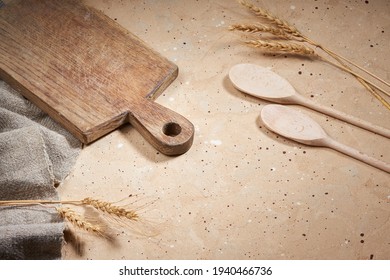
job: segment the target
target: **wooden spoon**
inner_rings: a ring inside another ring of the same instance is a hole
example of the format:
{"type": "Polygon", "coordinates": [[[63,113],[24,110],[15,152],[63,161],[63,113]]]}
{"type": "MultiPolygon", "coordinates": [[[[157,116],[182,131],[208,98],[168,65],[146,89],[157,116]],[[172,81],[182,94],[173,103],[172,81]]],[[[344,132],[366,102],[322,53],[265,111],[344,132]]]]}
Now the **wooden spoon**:
{"type": "Polygon", "coordinates": [[[390,164],[381,161],[364,154],[359,151],[336,141],[329,137],[319,124],[306,115],[286,106],[271,104],[263,107],[260,116],[265,126],[272,131],[285,137],[304,144],[314,146],[321,146],[333,149],[373,166],[390,174],[390,164]]]}
{"type": "Polygon", "coordinates": [[[359,127],[381,135],[390,138],[390,130],[385,128],[380,127],[346,114],[318,104],[298,94],[289,82],[274,72],[268,69],[252,64],[239,64],[232,67],[229,73],[229,77],[235,87],[239,90],[256,97],[276,103],[283,104],[292,104],[301,105],[341,120],[359,127]]]}

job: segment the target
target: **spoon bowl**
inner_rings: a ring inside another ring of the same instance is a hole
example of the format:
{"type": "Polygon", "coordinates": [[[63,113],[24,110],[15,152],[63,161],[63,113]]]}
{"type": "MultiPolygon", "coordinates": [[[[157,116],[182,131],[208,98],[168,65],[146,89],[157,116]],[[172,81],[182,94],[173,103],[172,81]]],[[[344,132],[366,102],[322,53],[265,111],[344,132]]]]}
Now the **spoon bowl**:
{"type": "Polygon", "coordinates": [[[269,69],[252,64],[237,64],[230,69],[229,73],[229,77],[233,84],[238,90],[259,98],[280,103],[288,102],[290,98],[296,94],[295,90],[289,82],[269,69]]]}
{"type": "Polygon", "coordinates": [[[261,118],[264,124],[268,129],[273,131],[280,135],[304,144],[320,146],[322,145],[322,140],[327,137],[327,135],[320,125],[308,116],[286,106],[278,105],[266,105],[261,111],[261,118]]]}

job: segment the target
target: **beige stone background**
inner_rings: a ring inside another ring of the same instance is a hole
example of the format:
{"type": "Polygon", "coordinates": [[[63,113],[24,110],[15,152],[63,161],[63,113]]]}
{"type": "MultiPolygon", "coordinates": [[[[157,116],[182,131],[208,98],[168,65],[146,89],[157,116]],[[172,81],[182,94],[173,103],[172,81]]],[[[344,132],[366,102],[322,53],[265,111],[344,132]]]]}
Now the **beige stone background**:
{"type": "MultiPolygon", "coordinates": [[[[178,0],[164,1],[144,1],[88,0],[88,4],[97,8],[139,37],[160,53],[178,65],[179,76],[156,101],[188,118],[196,128],[193,146],[186,154],[176,157],[167,157],[157,152],[128,124],[84,148],[73,171],[58,189],[62,199],[81,199],[87,196],[116,201],[133,194],[136,198],[129,198],[125,201],[138,210],[144,221],[133,223],[110,222],[116,229],[114,242],[78,232],[83,253],[78,255],[71,241],[64,246],[64,259],[390,259],[390,178],[388,174],[329,149],[305,146],[277,136],[266,129],[259,118],[259,112],[266,102],[244,94],[233,88],[227,76],[230,67],[238,63],[249,62],[270,68],[288,80],[303,95],[315,101],[381,126],[390,128],[390,112],[367,92],[354,78],[323,62],[292,55],[265,55],[258,50],[242,45],[242,34],[228,31],[228,25],[235,23],[252,23],[258,20],[235,1],[178,0]]],[[[310,38],[347,57],[386,80],[390,81],[390,2],[385,0],[353,1],[342,0],[304,1],[261,0],[254,3],[289,21],[310,38]]],[[[316,119],[333,138],[381,160],[390,162],[389,139],[374,134],[298,106],[292,106],[316,119]]]]}

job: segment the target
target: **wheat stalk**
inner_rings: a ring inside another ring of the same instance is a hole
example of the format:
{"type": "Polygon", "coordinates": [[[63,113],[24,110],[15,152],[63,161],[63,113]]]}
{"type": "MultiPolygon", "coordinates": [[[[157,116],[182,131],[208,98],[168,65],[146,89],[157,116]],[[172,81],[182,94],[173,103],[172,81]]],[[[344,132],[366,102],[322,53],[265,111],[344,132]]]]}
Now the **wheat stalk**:
{"type": "Polygon", "coordinates": [[[375,92],[374,88],[384,93],[389,96],[389,93],[382,88],[371,82],[352,70],[351,69],[351,68],[346,65],[341,61],[337,59],[340,64],[340,65],[333,62],[320,55],[317,55],[319,58],[326,62],[335,66],[336,67],[353,75],[367,90],[376,98],[388,109],[390,110],[390,104],[381,96],[376,92],[375,92]]]}
{"type": "Polygon", "coordinates": [[[33,205],[56,204],[63,204],[84,205],[88,205],[93,207],[97,210],[99,210],[105,213],[119,217],[124,217],[128,219],[137,220],[139,216],[134,210],[127,209],[123,207],[117,206],[110,202],[105,201],[88,197],[81,200],[18,200],[0,201],[0,206],[20,206],[33,205]]]}
{"type": "Polygon", "coordinates": [[[372,86],[382,91],[384,90],[371,82],[365,80],[362,76],[348,68],[344,65],[338,65],[322,56],[318,54],[311,48],[304,45],[297,44],[288,42],[289,43],[284,43],[276,41],[258,40],[251,40],[249,41],[245,41],[245,43],[251,46],[262,49],[266,51],[273,52],[284,52],[302,55],[309,56],[315,56],[330,64],[334,65],[342,70],[347,71],[358,79],[362,83],[364,87],[368,90],[388,109],[390,109],[389,103],[373,90],[372,86]]]}
{"type": "MultiPolygon", "coordinates": [[[[346,62],[350,64],[369,75],[377,80],[390,87],[390,83],[387,82],[383,79],[374,74],[369,71],[358,65],[352,61],[334,52],[320,44],[303,35],[302,34],[301,38],[308,43],[321,49],[328,54],[340,62],[344,67],[348,67],[349,70],[350,68],[341,62],[341,60],[346,62]]],[[[387,92],[383,91],[386,95],[390,96],[387,92]]]]}
{"type": "Polygon", "coordinates": [[[22,206],[35,205],[54,204],[60,204],[61,202],[62,201],[50,200],[9,200],[5,201],[0,201],[0,206],[22,206]]]}
{"type": "MultiPolygon", "coordinates": [[[[356,73],[343,62],[348,63],[356,67],[372,77],[388,86],[390,86],[387,82],[349,60],[317,43],[305,36],[296,28],[288,22],[277,17],[266,10],[258,7],[244,0],[239,0],[238,2],[247,8],[257,16],[276,26],[276,28],[270,27],[267,28],[273,32],[278,33],[272,29],[279,29],[281,33],[286,33],[291,35],[289,39],[307,43],[319,48],[338,62],[340,64],[337,64],[317,54],[321,59],[351,74],[377,99],[390,110],[390,104],[377,93],[375,92],[374,88],[382,92],[390,97],[390,93],[356,73]]],[[[281,46],[279,42],[259,42],[249,41],[247,44],[269,51],[280,51],[296,53],[298,49],[296,46],[292,47],[284,46],[286,47],[281,46]]],[[[264,32],[271,33],[265,28],[261,31],[259,27],[257,30],[254,26],[242,25],[237,24],[228,29],[232,30],[236,30],[248,32],[264,32]]],[[[306,46],[300,51],[298,51],[301,54],[312,55],[311,51],[306,51],[306,46]]]]}
{"type": "MultiPolygon", "coordinates": [[[[89,197],[79,200],[18,200],[0,201],[0,206],[22,206],[39,205],[52,207],[56,204],[68,204],[82,206],[92,206],[95,210],[100,211],[109,216],[135,221],[139,221],[139,216],[136,211],[119,206],[114,205],[113,203],[89,197]]],[[[86,231],[98,234],[110,240],[110,237],[103,229],[101,225],[87,220],[68,207],[55,207],[54,207],[62,218],[68,221],[76,227],[86,231]]]]}

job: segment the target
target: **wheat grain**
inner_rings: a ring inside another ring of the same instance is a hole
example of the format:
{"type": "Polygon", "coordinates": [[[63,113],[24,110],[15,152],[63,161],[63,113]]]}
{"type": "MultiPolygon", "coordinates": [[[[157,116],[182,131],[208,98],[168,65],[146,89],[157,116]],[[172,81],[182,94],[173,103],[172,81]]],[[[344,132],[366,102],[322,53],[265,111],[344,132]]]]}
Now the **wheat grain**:
{"type": "Polygon", "coordinates": [[[126,209],[126,208],[114,205],[112,203],[88,197],[84,199],[80,202],[83,204],[89,205],[95,208],[96,209],[106,213],[110,215],[113,215],[120,218],[124,218],[137,221],[139,217],[138,215],[135,211],[126,209]]]}
{"type": "Polygon", "coordinates": [[[311,48],[304,45],[297,44],[293,43],[283,43],[275,41],[257,40],[249,40],[251,41],[246,41],[245,43],[254,47],[263,49],[264,50],[274,52],[285,52],[304,55],[315,55],[315,51],[311,48]]]}

